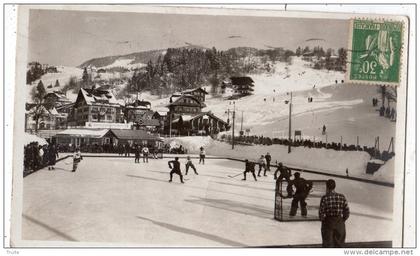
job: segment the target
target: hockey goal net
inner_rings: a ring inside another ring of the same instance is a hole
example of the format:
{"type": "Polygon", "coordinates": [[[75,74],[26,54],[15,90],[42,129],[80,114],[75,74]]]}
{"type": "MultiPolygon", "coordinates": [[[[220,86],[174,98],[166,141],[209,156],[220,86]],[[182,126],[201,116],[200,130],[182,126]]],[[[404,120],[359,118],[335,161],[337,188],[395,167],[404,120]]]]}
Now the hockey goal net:
{"type": "Polygon", "coordinates": [[[275,199],[274,218],[279,221],[315,221],[319,220],[318,214],[320,201],[321,197],[325,194],[326,188],[326,180],[306,180],[312,183],[312,188],[309,193],[305,201],[306,202],[307,214],[306,216],[302,216],[301,213],[300,204],[298,204],[298,208],[295,216],[290,216],[291,206],[293,198],[287,198],[287,191],[288,181],[284,180],[278,184],[280,186],[276,186],[275,199]]]}

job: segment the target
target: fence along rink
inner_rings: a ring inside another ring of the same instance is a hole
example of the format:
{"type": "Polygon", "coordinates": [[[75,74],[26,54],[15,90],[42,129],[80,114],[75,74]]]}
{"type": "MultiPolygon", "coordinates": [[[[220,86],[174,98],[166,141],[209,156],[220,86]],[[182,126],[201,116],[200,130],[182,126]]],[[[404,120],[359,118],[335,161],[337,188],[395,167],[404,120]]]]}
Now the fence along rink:
{"type": "Polygon", "coordinates": [[[289,215],[293,198],[287,198],[287,190],[288,182],[284,179],[277,187],[276,185],[275,197],[274,218],[279,221],[319,221],[318,211],[319,211],[320,200],[323,195],[325,195],[326,189],[326,180],[307,180],[308,182],[312,182],[312,188],[309,193],[305,201],[307,205],[307,216],[305,217],[301,216],[300,204],[297,213],[294,217],[289,215]]]}

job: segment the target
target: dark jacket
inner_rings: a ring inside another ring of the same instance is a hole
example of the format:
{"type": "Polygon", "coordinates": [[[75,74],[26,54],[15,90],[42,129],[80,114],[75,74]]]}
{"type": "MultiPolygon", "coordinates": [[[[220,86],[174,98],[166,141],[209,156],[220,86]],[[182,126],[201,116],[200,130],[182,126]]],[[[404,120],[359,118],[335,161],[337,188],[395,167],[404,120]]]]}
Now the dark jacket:
{"type": "Polygon", "coordinates": [[[53,146],[49,146],[47,152],[46,152],[48,157],[48,161],[50,163],[48,164],[55,165],[57,157],[58,157],[58,154],[55,146],[51,145],[53,146]]]}
{"type": "Polygon", "coordinates": [[[140,157],[140,151],[139,147],[135,147],[134,151],[135,155],[135,157],[138,157],[136,158],[140,157]]]}
{"type": "Polygon", "coordinates": [[[245,171],[248,172],[255,172],[255,163],[251,162],[247,162],[245,167],[245,171]]]}
{"type": "Polygon", "coordinates": [[[312,187],[310,183],[303,178],[295,178],[292,182],[296,189],[295,194],[297,196],[302,196],[306,197],[309,193],[309,192],[312,187]]]}
{"type": "Polygon", "coordinates": [[[172,167],[170,167],[174,170],[176,170],[180,171],[180,162],[176,160],[171,160],[173,161],[168,161],[168,165],[171,166],[172,163],[172,167]]]}

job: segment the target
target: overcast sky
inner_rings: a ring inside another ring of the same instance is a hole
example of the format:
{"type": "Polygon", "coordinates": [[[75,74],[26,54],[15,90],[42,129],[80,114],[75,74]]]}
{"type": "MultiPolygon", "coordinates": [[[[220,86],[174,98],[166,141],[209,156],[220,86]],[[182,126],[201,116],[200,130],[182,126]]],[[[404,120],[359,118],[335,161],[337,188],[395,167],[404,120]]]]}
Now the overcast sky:
{"type": "Polygon", "coordinates": [[[212,16],[208,15],[180,15],[133,13],[91,12],[75,11],[31,10],[29,20],[29,61],[35,61],[55,65],[76,66],[89,59],[97,57],[126,54],[140,51],[184,46],[188,43],[209,47],[215,47],[221,50],[239,46],[246,46],[264,49],[271,47],[282,47],[293,50],[299,45],[309,44],[313,46],[319,44],[326,48],[330,47],[336,49],[347,45],[348,22],[343,20],[309,19],[267,17],[212,16]],[[322,41],[307,40],[313,38],[322,38],[322,41]]]}

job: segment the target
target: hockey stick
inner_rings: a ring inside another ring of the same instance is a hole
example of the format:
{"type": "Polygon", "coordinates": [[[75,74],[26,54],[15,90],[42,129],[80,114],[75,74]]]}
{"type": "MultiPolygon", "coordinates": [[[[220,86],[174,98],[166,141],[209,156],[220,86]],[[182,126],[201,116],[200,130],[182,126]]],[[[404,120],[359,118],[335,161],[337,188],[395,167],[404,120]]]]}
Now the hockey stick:
{"type": "Polygon", "coordinates": [[[243,174],[244,173],[240,173],[236,175],[231,176],[233,175],[228,175],[228,177],[233,178],[243,174]]]}
{"type": "Polygon", "coordinates": [[[73,163],[72,159],[70,162],[64,160],[63,163],[66,165],[74,164],[73,163]]]}

